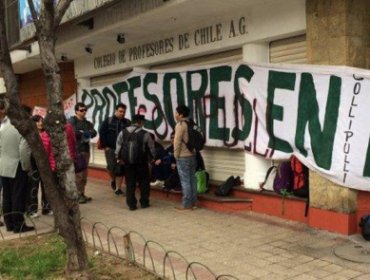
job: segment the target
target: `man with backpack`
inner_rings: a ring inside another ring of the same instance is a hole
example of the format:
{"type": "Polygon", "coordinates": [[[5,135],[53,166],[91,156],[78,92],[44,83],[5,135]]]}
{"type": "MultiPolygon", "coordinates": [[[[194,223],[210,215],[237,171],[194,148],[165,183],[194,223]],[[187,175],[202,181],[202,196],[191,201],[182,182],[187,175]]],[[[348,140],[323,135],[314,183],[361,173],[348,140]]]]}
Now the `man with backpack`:
{"type": "Polygon", "coordinates": [[[154,142],[149,133],[142,128],[144,124],[145,117],[142,115],[134,115],[132,119],[132,125],[122,130],[117,138],[116,148],[115,152],[116,158],[119,163],[124,164],[127,189],[126,198],[126,202],[130,210],[133,211],[137,209],[137,201],[135,194],[136,183],[139,183],[140,191],[140,200],[141,208],[146,208],[150,206],[149,204],[150,186],[149,163],[148,165],[149,158],[155,158],[155,149],[154,142]]]}
{"type": "Polygon", "coordinates": [[[104,149],[107,166],[108,173],[111,179],[111,186],[116,195],[120,195],[124,194],[122,190],[123,177],[124,173],[124,168],[118,168],[117,163],[115,157],[115,153],[116,143],[118,135],[124,128],[128,127],[132,123],[127,119],[125,118],[126,110],[126,105],[122,103],[115,106],[115,111],[114,115],[105,119],[101,124],[99,130],[99,138],[102,148],[104,149]]]}
{"type": "Polygon", "coordinates": [[[197,186],[195,174],[197,162],[196,161],[196,153],[195,149],[189,149],[187,143],[190,142],[189,131],[189,115],[190,111],[188,107],[184,105],[181,105],[176,108],[175,117],[177,123],[175,128],[174,147],[174,155],[181,183],[183,195],[181,207],[176,207],[177,210],[182,211],[187,210],[191,210],[196,208],[197,200],[197,186]]]}

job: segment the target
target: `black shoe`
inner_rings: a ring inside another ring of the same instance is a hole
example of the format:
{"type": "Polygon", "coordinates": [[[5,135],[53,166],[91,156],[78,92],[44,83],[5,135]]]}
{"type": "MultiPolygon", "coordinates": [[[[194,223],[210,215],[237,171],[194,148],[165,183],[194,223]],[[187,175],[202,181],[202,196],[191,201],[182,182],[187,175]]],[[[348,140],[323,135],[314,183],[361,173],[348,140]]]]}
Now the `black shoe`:
{"type": "Polygon", "coordinates": [[[148,204],[144,204],[146,205],[141,205],[141,208],[144,209],[150,207],[150,205],[148,204]]]}
{"type": "Polygon", "coordinates": [[[86,201],[87,202],[91,201],[93,199],[91,197],[85,196],[83,193],[82,195],[86,201]]]}
{"type": "Polygon", "coordinates": [[[26,225],[22,226],[22,227],[18,229],[14,229],[13,232],[16,233],[21,233],[31,231],[35,230],[34,229],[34,227],[33,226],[29,226],[26,225]]]}
{"type": "Polygon", "coordinates": [[[1,220],[0,223],[0,227],[4,226],[4,224],[1,220]]]}
{"type": "Polygon", "coordinates": [[[6,230],[9,232],[13,231],[14,227],[13,229],[13,226],[7,226],[6,224],[6,230]]]}
{"type": "Polygon", "coordinates": [[[120,195],[124,195],[124,192],[122,190],[118,189],[115,191],[115,193],[117,196],[120,195]]]}
{"type": "Polygon", "coordinates": [[[137,207],[135,206],[133,207],[129,207],[129,210],[132,211],[138,210],[137,209],[137,207]]]}
{"type": "Polygon", "coordinates": [[[114,192],[116,188],[116,182],[115,181],[111,181],[111,187],[113,190],[114,192]]]}

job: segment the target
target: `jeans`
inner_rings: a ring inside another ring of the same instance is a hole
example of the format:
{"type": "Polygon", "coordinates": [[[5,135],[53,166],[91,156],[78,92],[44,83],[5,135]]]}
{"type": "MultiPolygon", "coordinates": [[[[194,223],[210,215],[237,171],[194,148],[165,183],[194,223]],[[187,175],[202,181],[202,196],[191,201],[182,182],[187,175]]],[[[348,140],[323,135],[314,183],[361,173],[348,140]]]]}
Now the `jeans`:
{"type": "Polygon", "coordinates": [[[196,171],[196,156],[190,157],[183,157],[177,159],[177,167],[180,178],[182,189],[183,196],[182,200],[182,204],[184,208],[189,208],[196,204],[197,200],[197,189],[195,173],[196,171]]]}

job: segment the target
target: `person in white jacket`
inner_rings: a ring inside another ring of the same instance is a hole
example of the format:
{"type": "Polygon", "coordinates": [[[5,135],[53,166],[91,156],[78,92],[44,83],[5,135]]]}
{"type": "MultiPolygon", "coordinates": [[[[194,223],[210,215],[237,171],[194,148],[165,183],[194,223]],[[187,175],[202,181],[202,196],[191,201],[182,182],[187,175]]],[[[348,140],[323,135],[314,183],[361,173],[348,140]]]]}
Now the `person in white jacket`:
{"type": "Polygon", "coordinates": [[[3,209],[4,221],[7,231],[12,231],[16,233],[24,232],[34,230],[34,227],[28,226],[25,223],[23,213],[25,212],[27,195],[27,181],[28,183],[27,171],[30,167],[30,150],[24,138],[19,133],[15,127],[11,124],[10,120],[6,115],[8,107],[8,102],[4,99],[0,99],[0,175],[2,177],[3,189],[3,209]]]}

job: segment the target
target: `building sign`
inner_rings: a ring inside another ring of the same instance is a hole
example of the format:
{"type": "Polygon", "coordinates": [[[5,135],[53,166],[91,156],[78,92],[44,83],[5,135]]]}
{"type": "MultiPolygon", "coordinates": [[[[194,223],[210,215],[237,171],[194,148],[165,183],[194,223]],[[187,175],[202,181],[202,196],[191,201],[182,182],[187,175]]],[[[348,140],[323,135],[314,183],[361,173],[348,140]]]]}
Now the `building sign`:
{"type": "Polygon", "coordinates": [[[122,67],[126,65],[135,65],[140,61],[151,59],[161,56],[172,54],[176,52],[184,52],[191,49],[192,50],[203,47],[207,47],[211,44],[219,44],[225,41],[230,40],[247,35],[247,26],[246,17],[243,16],[238,18],[229,20],[225,22],[220,22],[210,25],[202,26],[190,32],[181,33],[142,44],[134,45],[111,52],[102,54],[94,57],[92,62],[94,70],[100,70],[115,66],[122,67]]]}
{"type": "Polygon", "coordinates": [[[177,104],[187,104],[191,109],[191,117],[200,125],[206,136],[208,146],[235,148],[243,149],[247,152],[275,160],[289,159],[290,155],[295,154],[303,163],[334,182],[352,188],[370,191],[370,127],[369,122],[370,94],[370,71],[351,68],[329,67],[280,67],[236,64],[197,68],[180,71],[173,69],[162,72],[133,72],[117,83],[101,87],[82,89],[79,95],[81,101],[88,106],[93,121],[97,128],[104,118],[113,114],[115,105],[120,102],[127,104],[129,117],[138,112],[145,114],[145,128],[156,134],[161,139],[168,139],[176,124],[174,114],[177,104]]]}

